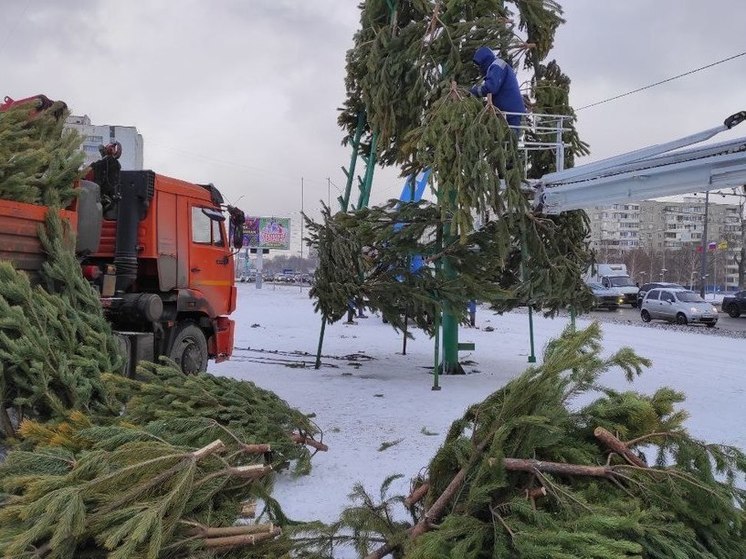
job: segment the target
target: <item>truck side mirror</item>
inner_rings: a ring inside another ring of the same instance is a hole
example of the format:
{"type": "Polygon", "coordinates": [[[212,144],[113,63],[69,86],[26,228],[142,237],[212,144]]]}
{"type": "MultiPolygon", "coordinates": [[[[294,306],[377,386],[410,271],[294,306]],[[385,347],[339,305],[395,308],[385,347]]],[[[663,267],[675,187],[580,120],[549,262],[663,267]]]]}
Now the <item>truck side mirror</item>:
{"type": "Polygon", "coordinates": [[[229,206],[227,207],[230,218],[229,225],[230,223],[231,239],[231,243],[234,249],[241,249],[243,246],[243,231],[245,220],[245,215],[243,211],[233,206],[229,206]]]}

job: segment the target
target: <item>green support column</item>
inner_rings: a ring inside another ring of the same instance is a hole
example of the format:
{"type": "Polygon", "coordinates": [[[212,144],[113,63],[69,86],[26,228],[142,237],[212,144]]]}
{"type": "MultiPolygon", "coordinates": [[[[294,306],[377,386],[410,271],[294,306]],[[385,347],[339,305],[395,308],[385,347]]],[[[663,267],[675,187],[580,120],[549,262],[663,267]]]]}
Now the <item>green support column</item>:
{"type": "Polygon", "coordinates": [[[352,187],[355,176],[354,174],[359,152],[359,147],[366,120],[365,113],[361,111],[358,115],[356,130],[351,143],[352,147],[352,152],[349,170],[341,167],[347,178],[344,196],[337,197],[340,204],[340,209],[345,212],[348,210],[352,187]]]}
{"type": "MultiPolygon", "coordinates": [[[[458,361],[459,337],[457,313],[448,305],[444,305],[442,315],[442,337],[443,355],[442,370],[444,374],[463,374],[463,369],[458,361]]],[[[455,241],[450,222],[443,224],[443,242],[447,244],[455,241]]],[[[443,264],[442,272],[446,279],[450,280],[455,278],[456,274],[446,257],[443,264]]],[[[448,200],[443,200],[441,195],[437,196],[439,204],[446,206],[447,209],[452,209],[455,205],[456,192],[449,194],[448,200]]]]}
{"type": "MultiPolygon", "coordinates": [[[[534,337],[533,320],[531,303],[532,293],[529,293],[528,313],[529,329],[530,353],[528,360],[529,363],[535,363],[536,361],[534,341],[534,337]]],[[[522,260],[520,270],[522,281],[526,281],[525,264],[528,260],[528,251],[525,228],[521,232],[521,246],[522,260]]]]}
{"type": "Polygon", "coordinates": [[[439,361],[440,345],[440,312],[439,310],[434,319],[434,328],[435,332],[434,339],[434,356],[433,379],[433,383],[432,390],[436,391],[441,389],[439,382],[440,365],[439,361]]]}
{"type": "MultiPolygon", "coordinates": [[[[359,147],[367,118],[364,111],[359,111],[355,134],[352,141],[352,153],[349,171],[342,168],[347,177],[347,181],[344,196],[337,197],[343,212],[348,210],[357,159],[359,154],[359,147]]],[[[376,161],[377,133],[373,132],[371,140],[370,155],[365,159],[366,167],[365,178],[360,184],[360,194],[356,210],[368,206],[376,161]]],[[[322,320],[315,366],[316,370],[320,368],[320,361],[326,322],[325,315],[322,320]]],[[[397,0],[386,0],[389,11],[389,21],[393,23],[396,19],[397,0]]]]}
{"type": "Polygon", "coordinates": [[[321,364],[321,355],[325,331],[326,321],[327,323],[326,316],[322,316],[320,334],[317,351],[315,363],[315,369],[319,369],[321,364]]]}
{"type": "MultiPolygon", "coordinates": [[[[355,177],[354,173],[359,153],[359,149],[360,143],[364,129],[366,118],[365,114],[362,110],[358,115],[356,130],[351,142],[352,148],[352,153],[349,170],[341,167],[347,178],[344,195],[337,198],[340,205],[340,209],[344,212],[348,210],[352,187],[355,177]]],[[[322,317],[320,332],[315,364],[315,369],[319,369],[321,364],[321,355],[327,319],[326,315],[322,317]]],[[[366,168],[366,175],[368,174],[366,168]]]]}
{"type": "Polygon", "coordinates": [[[529,330],[530,346],[530,354],[528,358],[528,363],[536,363],[534,339],[533,321],[532,314],[532,309],[529,304],[528,311],[529,330]]]}
{"type": "Polygon", "coordinates": [[[378,135],[374,132],[371,138],[370,153],[368,157],[364,159],[366,166],[366,170],[364,178],[360,184],[360,192],[357,209],[368,207],[371,192],[375,167],[377,160],[377,139],[378,135]]]}
{"type": "Polygon", "coordinates": [[[444,374],[458,374],[463,373],[462,367],[458,361],[458,321],[453,310],[446,306],[443,313],[442,327],[443,333],[443,370],[444,374]]]}

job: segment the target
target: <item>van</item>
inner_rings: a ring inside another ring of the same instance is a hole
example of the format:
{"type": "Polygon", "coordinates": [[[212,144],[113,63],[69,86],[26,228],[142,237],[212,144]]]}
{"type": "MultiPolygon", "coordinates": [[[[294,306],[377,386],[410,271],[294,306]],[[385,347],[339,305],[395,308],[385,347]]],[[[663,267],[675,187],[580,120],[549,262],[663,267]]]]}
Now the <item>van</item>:
{"type": "Polygon", "coordinates": [[[629,275],[625,264],[613,264],[603,263],[596,265],[590,269],[586,279],[586,283],[596,282],[607,288],[613,289],[621,295],[625,304],[630,304],[632,308],[638,307],[638,287],[629,275]]]}

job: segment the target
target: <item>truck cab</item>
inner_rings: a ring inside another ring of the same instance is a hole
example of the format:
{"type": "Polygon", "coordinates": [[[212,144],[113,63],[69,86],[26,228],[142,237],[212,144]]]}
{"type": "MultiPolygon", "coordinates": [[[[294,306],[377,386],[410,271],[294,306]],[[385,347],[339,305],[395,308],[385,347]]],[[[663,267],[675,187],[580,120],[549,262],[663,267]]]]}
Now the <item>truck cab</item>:
{"type": "MultiPolygon", "coordinates": [[[[118,161],[122,146],[114,142],[99,148],[102,158],[92,163],[84,179],[77,181],[78,195],[68,209],[52,208],[30,203],[0,199],[0,258],[9,260],[35,280],[45,259],[38,235],[38,228],[44,221],[48,211],[58,211],[76,234],[76,252],[83,274],[99,293],[104,313],[121,343],[126,362],[126,374],[133,374],[137,363],[142,360],[154,361],[163,356],[170,358],[186,373],[206,371],[208,358],[218,362],[228,359],[233,349],[234,323],[229,317],[236,305],[233,251],[242,245],[243,212],[225,204],[221,194],[212,184],[200,185],[156,174],[152,171],[122,171],[118,161]]],[[[48,97],[39,95],[16,101],[6,97],[0,105],[0,112],[17,106],[27,106],[29,119],[56,106],[48,97]]],[[[65,106],[61,104],[54,114],[59,120],[65,106]]]]}
{"type": "MultiPolygon", "coordinates": [[[[208,358],[220,363],[232,354],[234,325],[229,316],[236,308],[234,260],[220,193],[213,185],[198,185],[147,171],[120,171],[117,196],[103,209],[98,247],[82,257],[83,272],[100,291],[105,314],[122,341],[124,351],[130,358],[131,368],[140,360],[153,360],[162,355],[171,358],[187,373],[206,371],[208,358]]],[[[85,234],[86,224],[96,220],[79,219],[78,229],[85,234]]]]}

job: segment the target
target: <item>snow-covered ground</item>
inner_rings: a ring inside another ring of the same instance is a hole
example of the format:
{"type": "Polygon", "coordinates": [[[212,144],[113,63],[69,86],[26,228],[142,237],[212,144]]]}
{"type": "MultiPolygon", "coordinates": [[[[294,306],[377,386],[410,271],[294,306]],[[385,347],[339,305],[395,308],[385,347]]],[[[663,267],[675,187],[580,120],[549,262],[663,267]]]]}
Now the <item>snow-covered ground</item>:
{"type": "MultiPolygon", "coordinates": [[[[276,486],[275,496],[292,519],[334,521],[349,502],[347,495],[356,481],[376,494],[384,478],[397,472],[406,476],[392,487],[396,493],[408,493],[409,480],[429,463],[451,424],[471,404],[478,402],[528,367],[529,342],[526,310],[498,315],[480,307],[477,314],[477,328],[461,328],[459,341],[476,343],[476,350],[460,354],[468,375],[439,377],[441,391],[432,391],[433,342],[420,331],[414,331],[415,339],[407,341],[407,355],[402,355],[402,337],[375,316],[358,320],[358,325],[335,324],[326,327],[321,369],[312,368],[320,332],[320,317],[314,313],[307,287],[266,285],[258,291],[253,284],[240,284],[236,324],[236,350],[230,362],[210,366],[210,373],[248,380],[272,391],[303,412],[313,413],[330,451],[316,454],[311,475],[297,478],[283,473],[276,486]],[[396,443],[381,450],[385,443],[396,443]]],[[[609,354],[626,345],[652,360],[654,365],[630,386],[619,371],[609,372],[603,380],[607,386],[649,393],[666,384],[688,395],[684,407],[691,414],[687,425],[694,436],[706,440],[746,448],[746,365],[743,339],[714,335],[703,328],[638,327],[634,325],[603,323],[604,348],[609,354]]],[[[565,318],[547,319],[534,315],[535,344],[538,361],[547,341],[558,336],[569,321],[565,318]]],[[[589,324],[590,316],[577,318],[578,328],[589,324]]]]}

